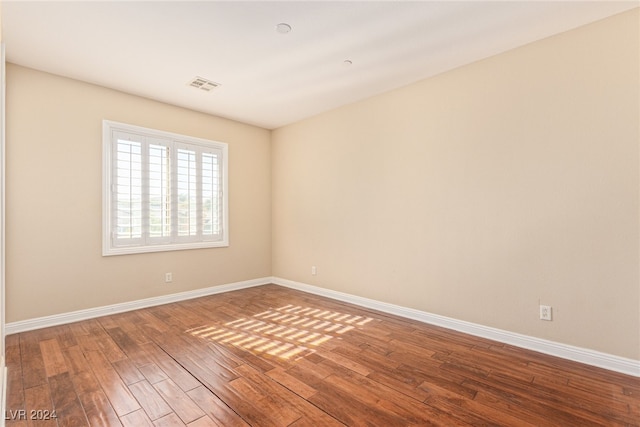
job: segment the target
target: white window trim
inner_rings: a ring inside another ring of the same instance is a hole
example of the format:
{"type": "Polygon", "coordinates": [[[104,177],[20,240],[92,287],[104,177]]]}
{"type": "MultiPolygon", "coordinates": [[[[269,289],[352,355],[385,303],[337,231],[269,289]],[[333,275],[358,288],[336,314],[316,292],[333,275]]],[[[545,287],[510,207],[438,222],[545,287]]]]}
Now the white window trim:
{"type": "Polygon", "coordinates": [[[182,250],[204,248],[225,247],[229,246],[228,181],[228,144],[219,142],[126,124],[107,120],[103,120],[103,187],[102,250],[103,256],[182,250]],[[112,191],[113,181],[113,161],[112,157],[113,147],[113,133],[119,131],[128,132],[152,138],[170,139],[177,144],[181,142],[196,145],[215,148],[222,151],[222,231],[221,238],[214,241],[204,241],[172,243],[149,244],[126,246],[115,246],[112,239],[113,227],[113,219],[112,215],[113,209],[112,191]]]}

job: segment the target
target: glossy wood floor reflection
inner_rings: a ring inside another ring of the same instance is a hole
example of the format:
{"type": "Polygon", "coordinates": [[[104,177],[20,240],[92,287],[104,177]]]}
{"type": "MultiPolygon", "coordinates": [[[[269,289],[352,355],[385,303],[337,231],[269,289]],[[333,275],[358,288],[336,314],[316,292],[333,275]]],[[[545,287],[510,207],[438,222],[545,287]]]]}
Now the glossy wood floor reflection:
{"type": "Polygon", "coordinates": [[[268,285],[45,329],[7,336],[8,391],[6,421],[8,426],[248,426],[408,426],[413,425],[592,426],[637,426],[640,422],[640,379],[554,358],[517,348],[272,285],[268,285]]]}

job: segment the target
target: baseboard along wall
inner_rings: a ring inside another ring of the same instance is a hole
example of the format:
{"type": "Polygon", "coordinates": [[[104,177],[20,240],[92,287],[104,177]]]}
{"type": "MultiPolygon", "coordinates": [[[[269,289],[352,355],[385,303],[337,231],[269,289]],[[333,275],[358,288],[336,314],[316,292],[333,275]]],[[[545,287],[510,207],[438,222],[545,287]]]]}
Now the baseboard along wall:
{"type": "Polygon", "coordinates": [[[272,283],[271,278],[267,277],[205,288],[138,300],[65,313],[13,322],[5,323],[5,329],[6,335],[70,323],[104,316],[119,313],[191,299],[221,293],[272,283]]]}
{"type": "Polygon", "coordinates": [[[633,376],[640,377],[640,360],[634,360],[596,351],[502,330],[426,312],[319,287],[278,277],[261,278],[139,300],[106,306],[14,322],[6,323],[5,330],[7,335],[37,329],[80,321],[92,318],[211,295],[262,285],[273,284],[333,299],[390,314],[450,329],[480,337],[597,367],[633,376]]]}

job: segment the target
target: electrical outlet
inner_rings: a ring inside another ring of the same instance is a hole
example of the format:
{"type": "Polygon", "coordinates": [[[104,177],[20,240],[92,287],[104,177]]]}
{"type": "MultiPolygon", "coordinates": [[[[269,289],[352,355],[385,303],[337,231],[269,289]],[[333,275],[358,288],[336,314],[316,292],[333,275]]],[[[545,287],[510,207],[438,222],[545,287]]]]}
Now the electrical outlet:
{"type": "Polygon", "coordinates": [[[539,316],[541,320],[552,321],[552,307],[550,306],[544,305],[540,305],[539,308],[539,316]]]}
{"type": "Polygon", "coordinates": [[[172,282],[172,273],[170,272],[166,273],[165,274],[165,283],[169,283],[172,282]]]}
{"type": "Polygon", "coordinates": [[[317,268],[316,266],[312,266],[311,269],[311,274],[315,276],[317,273],[317,268]]]}

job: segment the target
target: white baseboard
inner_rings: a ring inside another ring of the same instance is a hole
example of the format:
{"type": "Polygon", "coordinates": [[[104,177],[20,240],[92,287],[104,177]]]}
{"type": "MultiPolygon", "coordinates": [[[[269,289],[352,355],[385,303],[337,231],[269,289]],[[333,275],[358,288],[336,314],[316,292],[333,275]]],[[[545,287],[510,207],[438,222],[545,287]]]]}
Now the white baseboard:
{"type": "Polygon", "coordinates": [[[70,323],[117,313],[125,312],[148,307],[166,304],[200,297],[242,289],[271,283],[271,277],[262,278],[188,291],[117,304],[76,311],[14,322],[6,323],[5,328],[6,335],[70,323]]]}
{"type": "MultiPolygon", "coordinates": [[[[506,331],[400,306],[276,277],[267,277],[256,279],[134,301],[21,321],[7,323],[4,328],[7,335],[99,317],[107,315],[175,302],[267,284],[271,283],[313,294],[318,295],[426,323],[435,325],[535,351],[633,376],[640,377],[640,361],[621,357],[600,352],[506,331]]],[[[0,376],[5,369],[0,366],[0,376]]]]}
{"type": "Polygon", "coordinates": [[[634,376],[640,377],[640,361],[621,357],[596,351],[515,333],[434,314],[336,291],[276,277],[272,277],[271,282],[278,285],[334,299],[410,319],[451,329],[472,335],[493,340],[550,355],[634,376]]]}

